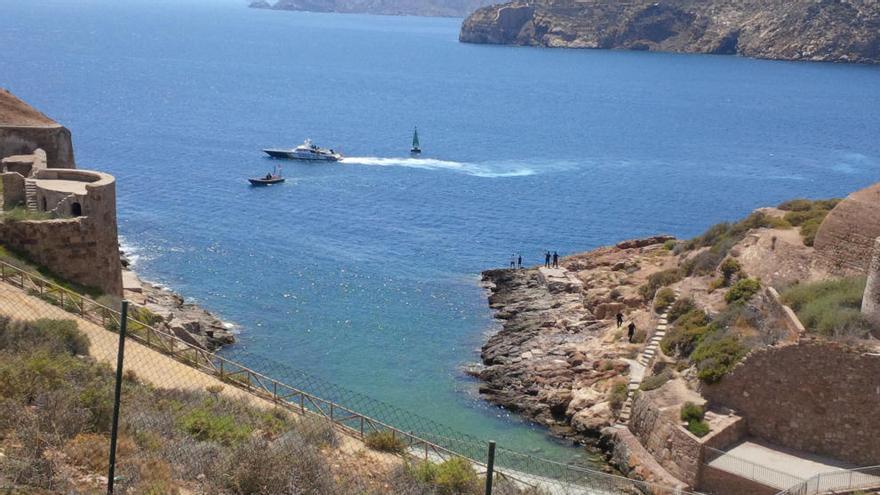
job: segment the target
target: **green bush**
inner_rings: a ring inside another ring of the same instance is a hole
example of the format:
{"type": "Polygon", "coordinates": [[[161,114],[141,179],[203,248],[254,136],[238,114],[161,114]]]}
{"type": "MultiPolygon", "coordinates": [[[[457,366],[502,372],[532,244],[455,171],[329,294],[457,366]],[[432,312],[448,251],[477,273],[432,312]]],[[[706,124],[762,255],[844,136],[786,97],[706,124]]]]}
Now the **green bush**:
{"type": "Polygon", "coordinates": [[[252,430],[249,426],[240,423],[234,415],[218,413],[205,406],[192,409],[180,419],[181,428],[199,441],[211,441],[227,445],[235,445],[248,438],[252,430]]]}
{"type": "Polygon", "coordinates": [[[693,434],[698,437],[702,437],[706,435],[710,432],[710,427],[705,421],[692,419],[688,423],[687,429],[693,434]]]}
{"type": "Polygon", "coordinates": [[[609,389],[608,398],[612,410],[620,410],[627,398],[628,393],[627,382],[623,380],[616,380],[609,389]]]}
{"type": "Polygon", "coordinates": [[[747,350],[736,337],[729,335],[704,338],[696,348],[691,356],[691,361],[695,363],[697,367],[699,379],[707,383],[716,383],[734,367],[746,354],[747,350]]]}
{"type": "Polygon", "coordinates": [[[742,273],[742,267],[738,260],[734,258],[728,257],[721,263],[720,268],[725,285],[729,285],[735,276],[740,276],[742,273]]]}
{"type": "Polygon", "coordinates": [[[807,284],[801,284],[793,286],[784,291],[782,295],[783,302],[792,307],[808,331],[828,336],[843,336],[866,337],[872,330],[872,324],[860,311],[866,281],[866,277],[852,277],[807,284]]]}
{"type": "Polygon", "coordinates": [[[725,300],[729,305],[738,302],[745,302],[751,299],[754,295],[758,293],[761,287],[760,281],[756,279],[746,278],[736,282],[725,295],[725,300]]]}
{"type": "Polygon", "coordinates": [[[697,308],[692,298],[688,297],[686,298],[681,298],[676,300],[671,307],[668,313],[668,321],[673,324],[685,314],[697,308]]]}
{"type": "Polygon", "coordinates": [[[705,413],[704,408],[691,402],[687,402],[681,406],[680,414],[681,420],[687,422],[694,420],[700,421],[703,420],[705,413]]]}
{"type": "Polygon", "coordinates": [[[675,323],[660,342],[660,346],[664,353],[670,356],[678,355],[686,357],[690,355],[706,334],[712,331],[708,315],[704,312],[698,309],[693,309],[688,312],[677,319],[675,323]]]}
{"type": "Polygon", "coordinates": [[[671,239],[664,242],[663,246],[665,250],[670,251],[674,250],[677,244],[677,240],[671,239]]]}
{"type": "Polygon", "coordinates": [[[840,199],[820,200],[813,201],[804,199],[800,199],[784,203],[778,207],[788,211],[785,215],[785,220],[792,225],[800,227],[800,234],[805,245],[812,246],[814,242],[816,234],[822,222],[829,212],[839,203],[840,199]]]}
{"type": "Polygon", "coordinates": [[[473,493],[477,492],[480,488],[479,478],[470,461],[459,457],[454,457],[443,462],[437,466],[436,472],[433,483],[437,487],[439,494],[449,495],[473,493]]]}
{"type": "Polygon", "coordinates": [[[676,296],[674,291],[670,288],[664,287],[657,292],[655,299],[654,309],[658,313],[670,306],[676,300],[676,296]]]}
{"type": "Polygon", "coordinates": [[[649,276],[647,282],[639,288],[640,295],[647,301],[652,300],[659,289],[665,287],[681,280],[682,279],[682,275],[678,269],[668,269],[653,274],[649,276]]]}
{"type": "Polygon", "coordinates": [[[645,391],[649,391],[657,389],[661,387],[669,381],[672,377],[672,372],[667,369],[658,374],[644,378],[640,386],[640,390],[645,391]]]}
{"type": "Polygon", "coordinates": [[[803,223],[800,231],[803,242],[806,246],[813,246],[815,241],[816,236],[821,224],[824,220],[825,214],[821,217],[817,218],[813,218],[803,223]]]}
{"type": "Polygon", "coordinates": [[[390,430],[384,430],[382,431],[374,431],[367,434],[364,439],[364,443],[368,447],[378,451],[400,454],[404,453],[407,449],[407,445],[405,441],[390,430]]]}

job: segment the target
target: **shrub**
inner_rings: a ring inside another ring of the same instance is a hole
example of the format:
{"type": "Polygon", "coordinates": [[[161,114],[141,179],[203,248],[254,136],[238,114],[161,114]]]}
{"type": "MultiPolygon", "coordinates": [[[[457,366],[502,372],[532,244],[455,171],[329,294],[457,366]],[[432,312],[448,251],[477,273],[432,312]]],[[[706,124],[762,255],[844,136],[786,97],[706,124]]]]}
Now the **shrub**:
{"type": "Polygon", "coordinates": [[[234,445],[241,442],[249,436],[252,430],[249,426],[241,424],[233,415],[218,413],[206,407],[202,406],[191,410],[180,419],[181,428],[199,441],[212,441],[227,445],[234,445]]]}
{"type": "Polygon", "coordinates": [[[620,410],[627,398],[628,393],[627,382],[621,379],[614,382],[609,390],[608,399],[612,410],[620,410]]]}
{"type": "Polygon", "coordinates": [[[290,435],[271,443],[263,439],[251,438],[241,443],[230,458],[226,471],[226,486],[235,494],[240,495],[308,493],[337,493],[332,473],[323,454],[315,448],[308,445],[295,435],[290,435]]]}
{"type": "Polygon", "coordinates": [[[872,329],[872,323],[864,317],[860,310],[866,281],[865,277],[851,277],[808,284],[801,284],[793,286],[783,292],[783,301],[793,309],[808,331],[828,336],[845,336],[866,337],[872,329]]]}
{"type": "Polygon", "coordinates": [[[676,296],[674,291],[671,288],[665,287],[656,293],[654,308],[656,312],[660,312],[668,307],[676,300],[676,296]]]}
{"type": "Polygon", "coordinates": [[[757,294],[761,287],[760,281],[756,279],[748,278],[737,281],[725,295],[725,300],[729,305],[738,302],[744,302],[749,300],[756,294],[757,294]]]}
{"type": "Polygon", "coordinates": [[[379,451],[401,454],[405,452],[407,448],[406,442],[401,438],[397,436],[390,430],[384,430],[382,431],[375,431],[371,432],[365,436],[364,441],[365,445],[370,448],[379,451]]]}
{"type": "Polygon", "coordinates": [[[692,310],[678,318],[674,325],[666,334],[660,343],[661,348],[665,354],[670,356],[677,355],[686,357],[690,355],[706,334],[713,330],[707,314],[699,309],[692,309],[692,310]]]}
{"type": "Polygon", "coordinates": [[[672,284],[681,280],[682,276],[678,269],[668,269],[653,274],[649,276],[647,282],[639,288],[640,295],[647,301],[652,300],[659,289],[672,284]]]}
{"type": "Polygon", "coordinates": [[[437,488],[439,493],[452,495],[456,494],[473,493],[479,491],[479,478],[470,461],[459,457],[454,457],[440,464],[437,468],[433,483],[437,488]]]}
{"type": "Polygon", "coordinates": [[[687,298],[681,298],[676,300],[672,305],[668,313],[668,322],[673,323],[683,316],[685,314],[697,308],[694,301],[691,297],[687,298]]]}
{"type": "Polygon", "coordinates": [[[706,435],[710,432],[710,427],[705,421],[692,419],[688,423],[687,429],[693,434],[698,437],[702,437],[706,435]]]}
{"type": "Polygon", "coordinates": [[[688,422],[692,420],[696,420],[699,421],[703,419],[705,412],[703,407],[690,402],[687,402],[681,406],[680,415],[682,421],[688,422]]]}
{"type": "Polygon", "coordinates": [[[420,462],[414,465],[407,465],[407,470],[412,477],[422,483],[429,484],[433,484],[437,476],[438,467],[435,463],[428,461],[420,462]]]}
{"type": "Polygon", "coordinates": [[[673,251],[677,244],[677,241],[673,239],[668,239],[670,240],[665,241],[663,245],[664,249],[668,251],[673,251]]]}
{"type": "Polygon", "coordinates": [[[640,390],[645,391],[649,391],[657,389],[661,387],[666,383],[672,378],[672,374],[670,370],[665,370],[661,372],[661,373],[644,378],[640,386],[640,390]]]}
{"type": "Polygon", "coordinates": [[[339,442],[332,423],[326,418],[311,415],[299,418],[294,424],[294,428],[301,438],[311,445],[318,447],[333,447],[337,446],[339,442]]]}
{"type": "Polygon", "coordinates": [[[742,267],[738,260],[734,258],[728,257],[722,263],[720,267],[723,279],[726,285],[730,284],[734,276],[740,275],[742,272],[742,267]]]}
{"type": "Polygon", "coordinates": [[[707,383],[716,383],[734,367],[748,351],[735,336],[725,335],[720,337],[703,339],[691,355],[691,360],[696,364],[699,379],[707,383]]]}
{"type": "Polygon", "coordinates": [[[78,330],[76,322],[72,320],[60,320],[40,319],[32,322],[13,322],[7,321],[0,323],[0,349],[10,350],[15,352],[30,351],[41,349],[53,354],[87,355],[90,344],[88,338],[78,330]]]}
{"type": "Polygon", "coordinates": [[[806,246],[813,246],[815,241],[816,236],[821,224],[824,220],[825,214],[823,216],[811,219],[803,223],[800,231],[803,242],[806,246]]]}

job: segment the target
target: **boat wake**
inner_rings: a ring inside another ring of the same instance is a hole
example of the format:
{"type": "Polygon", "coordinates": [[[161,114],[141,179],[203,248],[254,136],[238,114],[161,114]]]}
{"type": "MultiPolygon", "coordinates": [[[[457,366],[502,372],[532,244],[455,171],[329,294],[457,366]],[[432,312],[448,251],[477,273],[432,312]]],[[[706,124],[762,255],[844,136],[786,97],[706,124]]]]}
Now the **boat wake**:
{"type": "Polygon", "coordinates": [[[462,173],[478,177],[492,178],[503,177],[518,177],[535,175],[536,171],[529,167],[521,164],[497,162],[477,163],[462,162],[424,158],[345,157],[340,162],[347,165],[359,165],[393,167],[392,166],[432,170],[445,170],[462,173]]]}

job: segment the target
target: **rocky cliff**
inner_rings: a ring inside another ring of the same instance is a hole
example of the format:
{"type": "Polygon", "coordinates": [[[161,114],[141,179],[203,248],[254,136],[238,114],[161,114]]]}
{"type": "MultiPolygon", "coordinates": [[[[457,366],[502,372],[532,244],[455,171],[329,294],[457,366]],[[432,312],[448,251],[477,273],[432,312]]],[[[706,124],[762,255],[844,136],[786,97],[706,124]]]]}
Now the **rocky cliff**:
{"type": "Polygon", "coordinates": [[[436,16],[447,17],[464,17],[480,7],[491,4],[491,0],[278,0],[273,6],[264,0],[258,0],[251,3],[251,8],[263,8],[267,9],[324,12],[353,13],[365,13],[370,14],[393,15],[436,16]]]}
{"type": "Polygon", "coordinates": [[[459,34],[462,42],[581,48],[620,49],[739,55],[771,59],[872,63],[880,63],[880,0],[666,0],[659,2],[652,0],[539,0],[535,2],[513,2],[481,8],[466,19],[459,34]]]}

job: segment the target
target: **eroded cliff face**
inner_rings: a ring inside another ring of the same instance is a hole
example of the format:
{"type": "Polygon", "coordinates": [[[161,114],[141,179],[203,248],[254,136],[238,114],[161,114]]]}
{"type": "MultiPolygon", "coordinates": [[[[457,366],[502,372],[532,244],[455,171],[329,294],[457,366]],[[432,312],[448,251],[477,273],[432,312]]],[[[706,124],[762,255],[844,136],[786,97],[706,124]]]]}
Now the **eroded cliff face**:
{"type": "Polygon", "coordinates": [[[869,63],[880,63],[880,0],[667,0],[660,2],[652,0],[635,0],[620,2],[613,0],[543,0],[536,2],[513,2],[481,8],[465,19],[459,37],[462,42],[523,45],[555,47],[620,49],[742,55],[756,58],[869,63]]]}

